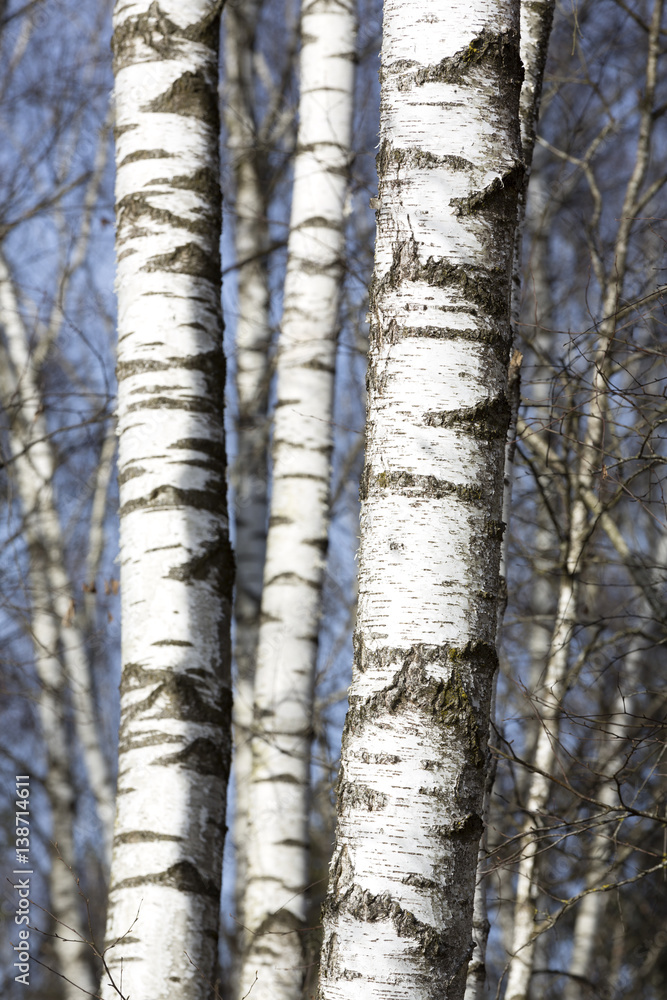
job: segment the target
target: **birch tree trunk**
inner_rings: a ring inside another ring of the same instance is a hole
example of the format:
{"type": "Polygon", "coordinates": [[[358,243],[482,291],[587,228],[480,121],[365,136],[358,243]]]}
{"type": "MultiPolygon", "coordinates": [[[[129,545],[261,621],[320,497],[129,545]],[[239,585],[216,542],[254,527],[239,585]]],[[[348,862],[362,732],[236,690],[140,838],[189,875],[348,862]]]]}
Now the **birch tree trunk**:
{"type": "MultiPolygon", "coordinates": [[[[230,760],[230,615],[232,568],[227,525],[223,412],[224,361],[222,351],[219,248],[221,216],[218,153],[219,126],[217,96],[220,3],[213,0],[117,3],[114,17],[117,159],[118,422],[121,538],[122,664],[118,792],[107,929],[107,964],[114,983],[133,998],[208,998],[216,968],[226,787],[230,760]]],[[[117,995],[106,983],[104,997],[117,995]]]]}
{"type": "Polygon", "coordinates": [[[253,758],[249,796],[248,865],[243,917],[248,934],[243,960],[240,989],[243,996],[252,988],[253,1000],[293,1000],[299,996],[304,975],[304,933],[308,871],[309,770],[313,695],[321,596],[327,538],[334,379],[339,292],[343,274],[344,208],[350,147],[354,73],[355,21],[353,0],[306,0],[302,8],[300,74],[301,94],[282,327],[277,360],[277,398],[274,421],[272,490],[255,684],[253,758]]]}
{"type": "Polygon", "coordinates": [[[232,475],[236,532],[235,630],[234,749],[234,803],[233,838],[235,853],[235,916],[240,926],[244,924],[243,905],[247,868],[247,832],[248,798],[252,756],[250,738],[252,723],[254,674],[258,638],[267,528],[268,426],[268,399],[270,380],[269,350],[271,337],[268,277],[265,257],[269,245],[267,196],[262,187],[256,129],[253,116],[253,39],[263,0],[253,0],[242,6],[230,6],[226,12],[225,53],[226,87],[226,123],[229,151],[233,159],[235,187],[235,253],[239,266],[236,332],[236,383],[238,399],[238,452],[232,475]]]}
{"type": "Polygon", "coordinates": [[[510,412],[506,394],[511,335],[509,310],[517,193],[523,179],[518,114],[520,79],[518,2],[422,3],[417,0],[387,0],[384,16],[378,229],[375,276],[371,290],[368,424],[362,494],[359,605],[350,706],[344,733],[338,795],[338,827],[325,919],[320,998],[462,998],[465,989],[486,768],[489,709],[497,660],[495,648],[502,525],[504,446],[510,412]]]}

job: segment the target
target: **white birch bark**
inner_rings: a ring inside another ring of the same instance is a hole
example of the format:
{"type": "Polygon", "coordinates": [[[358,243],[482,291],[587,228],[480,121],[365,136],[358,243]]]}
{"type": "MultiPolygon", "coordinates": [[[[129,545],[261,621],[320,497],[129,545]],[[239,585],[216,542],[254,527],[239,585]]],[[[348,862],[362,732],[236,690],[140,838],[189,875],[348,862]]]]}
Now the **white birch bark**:
{"type": "MultiPolygon", "coordinates": [[[[122,664],[118,791],[108,915],[106,960],[114,983],[136,999],[177,997],[187,1000],[208,997],[215,974],[226,789],[230,755],[230,664],[229,631],[232,573],[227,524],[223,416],[224,368],[220,298],[220,210],[217,89],[220,3],[208,0],[150,2],[117,2],[114,17],[114,39],[117,158],[118,425],[121,536],[122,664]]],[[[103,997],[116,997],[114,986],[103,984],[103,997]]]]}
{"type": "Polygon", "coordinates": [[[354,73],[355,23],[353,0],[307,0],[302,6],[299,119],[283,316],[277,360],[277,398],[274,421],[272,490],[255,684],[247,884],[243,913],[248,934],[243,960],[240,990],[242,996],[252,987],[253,1000],[278,1000],[299,997],[304,974],[303,930],[306,916],[310,745],[319,616],[327,537],[334,378],[339,291],[343,273],[344,211],[350,145],[354,73]]]}
{"type": "Polygon", "coordinates": [[[325,916],[320,992],[322,1000],[349,998],[462,998],[471,951],[471,920],[487,761],[489,710],[497,659],[495,649],[502,521],[504,446],[510,410],[506,395],[511,335],[509,310],[517,193],[522,177],[518,114],[520,82],[518,3],[478,0],[472,3],[387,0],[384,17],[376,270],[371,292],[371,335],[366,465],[362,483],[360,574],[355,660],[339,782],[338,829],[325,916]]]}
{"type": "Polygon", "coordinates": [[[265,257],[269,245],[267,196],[263,193],[253,109],[253,37],[263,0],[252,0],[247,4],[227,7],[225,18],[226,123],[228,148],[233,164],[236,196],[234,243],[237,262],[248,261],[239,267],[235,347],[238,406],[237,457],[231,474],[236,532],[236,570],[234,608],[235,631],[234,742],[234,814],[232,831],[235,862],[235,918],[239,927],[244,925],[243,900],[247,878],[247,833],[248,795],[252,762],[250,740],[253,712],[253,691],[267,532],[268,422],[268,397],[270,381],[269,347],[271,338],[268,277],[265,257]]]}

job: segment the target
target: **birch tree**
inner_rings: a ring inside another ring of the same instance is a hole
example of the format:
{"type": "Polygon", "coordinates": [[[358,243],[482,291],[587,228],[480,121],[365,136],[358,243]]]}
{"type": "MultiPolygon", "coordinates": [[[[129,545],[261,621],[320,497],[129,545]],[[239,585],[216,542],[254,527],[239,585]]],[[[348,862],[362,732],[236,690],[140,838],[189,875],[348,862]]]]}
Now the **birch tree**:
{"type": "Polygon", "coordinates": [[[122,645],[121,715],[117,809],[109,899],[106,960],[109,976],[102,995],[114,997],[116,987],[133,996],[208,997],[216,966],[226,786],[230,759],[230,612],[232,568],[227,525],[222,387],[224,383],[220,294],[220,209],[217,90],[220,2],[208,1],[116,4],[114,18],[114,43],[117,157],[118,416],[121,541],[122,645]]]}
{"type": "Polygon", "coordinates": [[[520,81],[518,3],[439,4],[425,12],[418,2],[387,2],[384,15],[376,273],[371,287],[368,424],[362,494],[359,600],[353,676],[338,788],[338,828],[326,908],[320,997],[463,997],[470,952],[471,919],[487,757],[486,741],[496,657],[495,638],[503,488],[504,444],[509,414],[506,392],[511,336],[509,310],[513,242],[522,169],[518,114],[520,81]]]}
{"type": "Polygon", "coordinates": [[[234,773],[235,787],[233,835],[236,867],[236,919],[243,923],[242,900],[246,877],[247,792],[251,767],[250,734],[252,722],[253,686],[266,540],[268,459],[267,451],[270,372],[269,350],[271,337],[268,277],[265,255],[269,244],[267,195],[262,185],[253,110],[253,40],[262,4],[257,0],[244,8],[231,6],[226,10],[225,60],[226,78],[226,124],[229,150],[233,158],[236,200],[235,225],[235,253],[240,264],[238,278],[238,302],[235,337],[238,405],[238,451],[232,483],[235,490],[236,570],[234,614],[236,627],[235,651],[236,681],[234,692],[234,773]]]}
{"type": "MultiPolygon", "coordinates": [[[[254,678],[259,625],[268,515],[269,390],[273,371],[271,345],[274,332],[271,315],[272,250],[283,242],[270,239],[270,217],[282,208],[281,187],[294,143],[294,108],[288,93],[295,73],[294,58],[298,29],[287,11],[275,6],[269,11],[264,0],[227,7],[225,17],[225,87],[224,96],[226,143],[234,201],[226,205],[234,225],[234,262],[223,269],[237,272],[236,295],[227,308],[227,323],[234,319],[234,352],[236,383],[236,456],[230,474],[235,535],[236,571],[234,609],[235,636],[234,657],[234,803],[232,833],[235,868],[235,927],[242,927],[246,873],[248,794],[252,763],[251,742],[254,678]],[[269,32],[270,59],[266,51],[269,32]]],[[[233,945],[236,963],[240,960],[237,930],[233,945]]]]}
{"type": "Polygon", "coordinates": [[[282,323],[277,358],[277,397],[274,419],[272,488],[255,682],[253,756],[249,796],[248,863],[243,915],[247,935],[241,974],[240,995],[252,988],[255,1000],[299,997],[304,972],[303,943],[308,875],[309,770],[313,699],[321,594],[327,538],[334,377],[338,307],[344,239],[344,206],[350,147],[354,69],[355,20],[353,3],[330,0],[305,0],[301,15],[300,103],[282,323]]]}

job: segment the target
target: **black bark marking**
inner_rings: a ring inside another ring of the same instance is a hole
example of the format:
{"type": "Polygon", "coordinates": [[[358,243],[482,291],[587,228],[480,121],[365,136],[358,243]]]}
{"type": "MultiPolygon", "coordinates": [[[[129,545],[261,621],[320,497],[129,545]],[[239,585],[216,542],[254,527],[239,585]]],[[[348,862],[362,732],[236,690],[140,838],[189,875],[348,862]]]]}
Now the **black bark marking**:
{"type": "MultiPolygon", "coordinates": [[[[172,718],[187,722],[210,724],[216,727],[223,727],[229,719],[231,708],[231,690],[216,679],[220,672],[215,666],[210,680],[216,688],[220,683],[220,689],[215,704],[210,687],[194,677],[168,669],[159,670],[147,669],[138,664],[126,664],[123,669],[121,681],[121,699],[128,690],[147,689],[147,695],[142,701],[123,708],[121,727],[123,753],[127,749],[125,731],[136,716],[150,713],[152,719],[172,718]]],[[[156,730],[154,738],[141,745],[157,745],[166,742],[165,734],[156,730]]]]}
{"type": "Polygon", "coordinates": [[[156,760],[155,763],[163,766],[178,765],[202,775],[211,775],[216,777],[224,773],[227,748],[210,739],[198,738],[177,753],[165,756],[156,760]]]}
{"type": "Polygon", "coordinates": [[[154,256],[143,266],[143,270],[150,272],[157,271],[162,271],[185,274],[207,280],[214,286],[218,286],[220,281],[220,263],[219,252],[217,248],[213,251],[207,251],[197,243],[191,242],[177,247],[168,253],[154,256]]]}
{"type": "Polygon", "coordinates": [[[213,882],[205,878],[194,864],[188,861],[180,861],[163,872],[150,875],[137,876],[123,880],[115,884],[110,888],[110,892],[114,892],[144,885],[159,885],[179,890],[177,891],[219,899],[219,887],[213,882]]]}
{"type": "Polygon", "coordinates": [[[463,428],[474,437],[488,441],[500,440],[505,441],[510,417],[510,407],[505,394],[501,393],[497,398],[485,400],[472,407],[461,408],[457,410],[440,412],[431,411],[424,413],[424,421],[427,426],[438,428],[459,427],[463,428]]]}

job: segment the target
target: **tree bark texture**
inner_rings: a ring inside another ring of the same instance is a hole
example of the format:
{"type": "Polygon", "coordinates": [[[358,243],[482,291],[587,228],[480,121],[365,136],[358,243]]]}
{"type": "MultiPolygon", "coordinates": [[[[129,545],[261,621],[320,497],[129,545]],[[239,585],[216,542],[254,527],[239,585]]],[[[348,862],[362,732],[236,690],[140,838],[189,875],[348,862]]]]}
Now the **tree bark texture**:
{"type": "Polygon", "coordinates": [[[253,765],[249,793],[248,874],[243,916],[248,933],[241,976],[241,996],[252,987],[252,1000],[296,1000],[304,977],[304,932],[307,905],[309,784],[312,707],[321,598],[328,528],[334,378],[340,286],[343,279],[344,212],[351,133],[355,44],[355,17],[353,0],[306,0],[302,8],[299,119],[283,316],[277,356],[277,397],[274,420],[272,488],[254,697],[253,765]]]}
{"type": "MultiPolygon", "coordinates": [[[[209,0],[119,3],[114,16],[117,177],[118,407],[121,546],[122,664],[118,791],[107,930],[107,963],[116,986],[135,998],[194,1000],[209,996],[217,962],[221,865],[225,825],[225,799],[230,760],[230,610],[233,573],[227,522],[223,412],[224,375],[219,256],[221,213],[218,152],[219,126],[217,89],[220,3],[209,0]]],[[[104,997],[118,995],[106,984],[104,997]]]]}
{"type": "Polygon", "coordinates": [[[348,998],[463,998],[470,955],[473,900],[486,771],[489,712],[495,669],[505,442],[509,416],[507,381],[511,345],[510,296],[517,195],[523,176],[519,130],[519,8],[515,2],[435,3],[387,0],[384,13],[378,227],[375,274],[371,289],[368,423],[362,492],[359,601],[354,668],[338,791],[338,828],[326,906],[320,1000],[348,998]]]}

